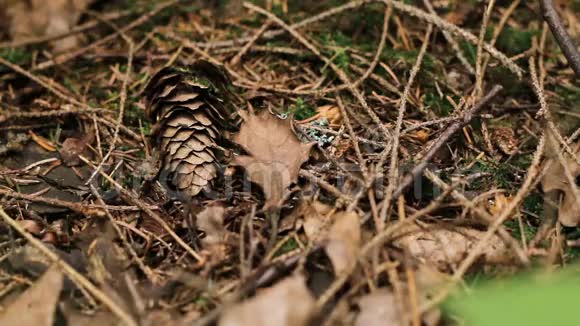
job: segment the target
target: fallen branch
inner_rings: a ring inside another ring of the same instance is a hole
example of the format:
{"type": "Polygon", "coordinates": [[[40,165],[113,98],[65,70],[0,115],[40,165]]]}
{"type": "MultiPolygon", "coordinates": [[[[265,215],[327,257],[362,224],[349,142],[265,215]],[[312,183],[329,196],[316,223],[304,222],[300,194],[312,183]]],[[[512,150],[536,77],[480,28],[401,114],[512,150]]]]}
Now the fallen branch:
{"type": "Polygon", "coordinates": [[[580,54],[577,50],[572,40],[564,27],[560,18],[554,7],[552,0],[541,0],[540,3],[543,16],[562,51],[568,62],[574,71],[577,77],[580,77],[580,54]]]}

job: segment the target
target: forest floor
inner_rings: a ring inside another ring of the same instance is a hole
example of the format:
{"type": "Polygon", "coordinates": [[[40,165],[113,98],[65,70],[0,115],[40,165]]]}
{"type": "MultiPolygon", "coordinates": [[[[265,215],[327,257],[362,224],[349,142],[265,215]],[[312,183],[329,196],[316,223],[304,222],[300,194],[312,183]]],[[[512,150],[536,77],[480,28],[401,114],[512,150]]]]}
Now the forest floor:
{"type": "MultiPolygon", "coordinates": [[[[550,322],[572,319],[579,289],[568,277],[580,255],[579,162],[576,153],[580,111],[580,85],[541,14],[537,1],[393,1],[287,1],[220,2],[222,6],[193,1],[93,1],[73,29],[63,34],[1,41],[0,49],[0,324],[71,325],[190,325],[355,325],[542,324],[537,314],[551,311],[550,322]],[[262,164],[253,170],[235,160],[222,160],[212,195],[203,193],[191,201],[176,201],[157,180],[158,150],[151,138],[156,126],[146,114],[146,85],[161,68],[187,66],[199,60],[208,61],[226,71],[231,84],[221,100],[244,118],[236,133],[251,133],[248,139],[223,130],[238,143],[228,157],[251,155],[262,164]],[[63,41],[75,43],[71,49],[56,53],[63,41]],[[509,314],[497,313],[508,304],[514,305],[509,314]]],[[[580,1],[556,1],[558,12],[576,44],[580,44],[580,1]]],[[[43,13],[30,12],[18,24],[26,24],[43,13]]]]}

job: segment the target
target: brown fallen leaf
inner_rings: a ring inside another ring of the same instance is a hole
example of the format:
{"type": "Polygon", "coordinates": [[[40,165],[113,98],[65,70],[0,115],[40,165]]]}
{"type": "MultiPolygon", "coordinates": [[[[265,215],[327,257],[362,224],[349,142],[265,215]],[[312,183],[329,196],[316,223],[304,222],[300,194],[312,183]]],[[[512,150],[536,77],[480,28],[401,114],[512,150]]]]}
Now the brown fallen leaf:
{"type": "Polygon", "coordinates": [[[73,137],[69,137],[62,143],[62,147],[59,149],[59,153],[62,159],[63,163],[67,166],[76,166],[80,165],[81,161],[79,155],[83,154],[87,147],[87,143],[86,139],[81,139],[73,137]]]}
{"type": "Polygon", "coordinates": [[[304,231],[307,237],[312,240],[318,236],[321,237],[328,232],[322,230],[324,223],[325,216],[326,216],[332,211],[332,207],[318,201],[304,201],[300,207],[300,217],[304,220],[303,225],[304,231]],[[319,236],[318,233],[323,232],[319,236]]]}
{"type": "Polygon", "coordinates": [[[333,212],[331,206],[316,201],[309,203],[305,203],[302,209],[302,213],[304,220],[303,226],[305,233],[310,240],[317,240],[325,243],[324,248],[333,266],[335,274],[339,274],[344,271],[348,270],[356,261],[358,252],[360,248],[361,239],[360,220],[358,214],[354,212],[333,212]],[[328,229],[324,229],[326,216],[331,213],[326,222],[328,229]]]}
{"type": "MultiPolygon", "coordinates": [[[[420,260],[437,267],[440,270],[448,270],[461,262],[469,252],[485,234],[486,232],[464,227],[445,226],[447,228],[441,228],[433,226],[420,227],[416,225],[411,225],[400,229],[392,235],[394,239],[393,244],[408,251],[410,255],[420,260]]],[[[493,235],[482,254],[483,262],[487,264],[509,264],[513,259],[513,255],[511,251],[499,236],[493,235]]]]}
{"type": "Polygon", "coordinates": [[[234,137],[234,141],[243,147],[250,155],[242,155],[234,157],[234,164],[242,167],[246,170],[249,180],[261,186],[266,197],[265,209],[280,206],[289,186],[297,180],[300,167],[309,157],[310,151],[313,144],[302,144],[291,129],[290,121],[276,118],[265,111],[259,114],[249,113],[240,113],[244,120],[239,133],[234,137]]]}
{"type": "MultiPolygon", "coordinates": [[[[67,33],[75,26],[79,19],[81,14],[94,0],[53,0],[49,1],[41,0],[8,0],[0,2],[0,9],[9,20],[9,32],[12,39],[16,41],[37,37],[48,37],[55,36],[67,33]]],[[[56,52],[61,52],[78,46],[78,37],[73,35],[53,41],[52,40],[51,45],[56,52]]]]}
{"type": "Polygon", "coordinates": [[[371,326],[394,325],[403,325],[403,321],[401,319],[401,314],[394,293],[389,289],[379,289],[379,290],[359,298],[357,304],[361,310],[354,322],[354,326],[371,326]]]}
{"type": "Polygon", "coordinates": [[[415,132],[414,135],[415,138],[422,143],[426,143],[428,141],[429,137],[429,132],[421,129],[415,132]]]}
{"type": "Polygon", "coordinates": [[[197,216],[196,220],[198,229],[205,233],[205,237],[201,240],[201,244],[204,250],[207,250],[211,255],[212,259],[219,260],[225,256],[227,231],[224,225],[224,216],[226,212],[225,208],[219,205],[212,205],[204,208],[197,216]]]}
{"type": "Polygon", "coordinates": [[[334,268],[335,276],[350,269],[356,262],[358,254],[360,248],[361,238],[360,222],[358,214],[352,212],[338,212],[333,216],[334,222],[331,227],[328,234],[328,242],[324,248],[334,268]]]}
{"type": "MultiPolygon", "coordinates": [[[[424,265],[419,265],[414,271],[414,280],[416,292],[415,296],[410,297],[409,280],[402,282],[401,294],[402,298],[398,298],[390,288],[381,288],[371,293],[357,299],[356,302],[360,309],[360,313],[356,317],[354,326],[394,325],[405,325],[403,313],[411,311],[410,303],[410,299],[417,300],[416,305],[421,306],[429,302],[431,298],[441,291],[441,289],[449,284],[450,280],[449,276],[432,269],[424,265]]],[[[422,325],[439,325],[440,321],[441,313],[436,306],[422,314],[421,319],[422,325]]]]}
{"type": "MultiPolygon", "coordinates": [[[[575,193],[569,180],[565,175],[564,163],[574,179],[576,186],[580,186],[580,165],[577,164],[575,159],[571,157],[567,154],[563,152],[564,158],[563,164],[557,157],[552,157],[545,162],[549,166],[542,180],[542,186],[545,193],[554,192],[560,192],[561,196],[561,200],[558,210],[558,219],[562,225],[569,227],[574,227],[580,225],[580,203],[576,199],[575,193]]],[[[580,151],[580,142],[574,146],[576,156],[579,157],[580,151]]]]}
{"type": "Polygon", "coordinates": [[[0,314],[0,325],[24,325],[47,326],[52,326],[54,322],[55,311],[63,284],[63,275],[55,265],[48,270],[27,290],[22,294],[0,314]]]}
{"type": "Polygon", "coordinates": [[[305,278],[300,275],[289,277],[277,283],[272,287],[259,291],[256,296],[246,301],[236,305],[226,310],[220,319],[218,325],[221,326],[244,326],[248,325],[259,326],[268,326],[272,325],[283,326],[293,326],[308,325],[311,318],[315,301],[308,289],[306,285],[305,278]]]}

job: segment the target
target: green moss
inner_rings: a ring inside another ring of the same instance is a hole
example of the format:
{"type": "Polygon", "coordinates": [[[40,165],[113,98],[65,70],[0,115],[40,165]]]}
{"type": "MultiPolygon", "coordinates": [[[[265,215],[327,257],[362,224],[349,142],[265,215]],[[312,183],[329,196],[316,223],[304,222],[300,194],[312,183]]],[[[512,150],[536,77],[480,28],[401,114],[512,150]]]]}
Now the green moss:
{"type": "MultiPolygon", "coordinates": [[[[425,94],[422,99],[424,104],[426,108],[431,110],[439,116],[444,117],[449,116],[451,112],[453,112],[454,108],[453,106],[446,97],[442,98],[439,95],[435,90],[426,90],[425,94]]],[[[456,96],[452,96],[454,101],[459,101],[459,98],[456,96]]]]}
{"type": "Polygon", "coordinates": [[[286,113],[289,115],[293,115],[296,120],[303,120],[311,117],[316,114],[315,108],[305,102],[303,98],[298,98],[295,103],[294,105],[290,106],[286,113]]]}
{"type": "Polygon", "coordinates": [[[476,64],[477,53],[477,49],[474,45],[469,42],[465,41],[461,41],[460,40],[459,45],[461,49],[464,53],[468,62],[472,65],[476,64]]]}
{"type": "Polygon", "coordinates": [[[572,0],[571,8],[573,12],[577,14],[580,13],[580,0],[572,0]]]}
{"type": "Polygon", "coordinates": [[[298,248],[298,243],[293,237],[288,239],[285,242],[275,254],[274,257],[276,257],[292,251],[298,248]]]}
{"type": "Polygon", "coordinates": [[[487,73],[487,79],[495,82],[500,84],[505,88],[502,91],[502,96],[508,97],[517,97],[519,98],[528,96],[535,101],[534,93],[529,84],[518,79],[516,75],[506,68],[502,66],[488,66],[487,73]]]}
{"type": "MultiPolygon", "coordinates": [[[[407,50],[395,49],[387,47],[382,53],[381,58],[386,61],[391,65],[399,61],[405,62],[408,67],[410,67],[415,64],[419,53],[418,49],[411,50],[407,50]]],[[[439,61],[435,57],[428,53],[426,53],[423,58],[423,62],[421,64],[421,70],[425,72],[429,72],[434,73],[437,67],[439,61]]]]}
{"type": "Polygon", "coordinates": [[[498,49],[503,52],[510,56],[516,55],[529,49],[532,45],[532,38],[539,33],[535,30],[521,30],[506,26],[501,32],[497,40],[496,44],[498,49]]]}
{"type": "Polygon", "coordinates": [[[521,239],[522,231],[526,240],[527,241],[531,241],[535,236],[538,230],[538,228],[530,225],[524,222],[523,225],[523,230],[520,229],[520,225],[518,219],[513,219],[508,221],[503,224],[508,228],[512,235],[515,239],[521,239]]]}
{"type": "Polygon", "coordinates": [[[580,87],[572,85],[564,86],[557,85],[555,89],[556,92],[566,104],[573,108],[580,108],[580,87]]]}
{"type": "MultiPolygon", "coordinates": [[[[494,162],[482,161],[477,161],[469,172],[470,173],[475,173],[480,172],[487,173],[491,176],[487,180],[493,184],[501,188],[508,189],[512,189],[512,183],[514,180],[514,173],[512,167],[507,164],[503,164],[494,162]]],[[[474,182],[470,184],[470,189],[475,190],[485,187],[489,186],[489,184],[484,184],[483,178],[478,182],[474,182]]]]}
{"type": "Polygon", "coordinates": [[[525,210],[531,213],[541,216],[543,213],[543,206],[544,202],[542,194],[538,192],[533,192],[524,199],[523,206],[525,210]]]}
{"type": "Polygon", "coordinates": [[[22,48],[3,48],[5,49],[0,49],[0,57],[14,64],[22,64],[31,60],[31,51],[26,51],[22,48]]]}

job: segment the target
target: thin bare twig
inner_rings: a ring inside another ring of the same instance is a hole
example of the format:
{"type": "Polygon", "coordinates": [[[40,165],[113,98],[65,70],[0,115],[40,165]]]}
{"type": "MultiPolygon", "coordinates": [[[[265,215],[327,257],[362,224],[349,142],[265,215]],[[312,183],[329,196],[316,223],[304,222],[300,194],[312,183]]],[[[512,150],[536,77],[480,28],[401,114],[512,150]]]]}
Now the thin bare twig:
{"type": "Polygon", "coordinates": [[[111,24],[114,29],[118,32],[129,47],[128,52],[127,66],[125,75],[122,82],[121,90],[120,94],[119,111],[114,129],[113,138],[106,154],[88,179],[86,184],[89,184],[108,159],[114,150],[116,146],[117,141],[119,137],[120,126],[122,125],[124,115],[127,96],[127,89],[128,83],[131,77],[133,61],[134,49],[134,44],[133,40],[129,37],[122,31],[118,29],[115,25],[111,24]]]}
{"type": "Polygon", "coordinates": [[[392,197],[399,174],[398,166],[399,146],[403,121],[406,110],[406,106],[411,89],[416,76],[420,70],[423,59],[429,44],[431,34],[433,29],[433,25],[429,23],[421,48],[414,65],[411,70],[410,76],[402,95],[399,107],[393,139],[393,143],[391,151],[391,157],[389,168],[389,177],[388,184],[385,191],[386,192],[386,196],[383,202],[382,208],[380,216],[380,220],[384,223],[387,217],[387,213],[390,208],[391,199],[399,197],[392,197]]]}

